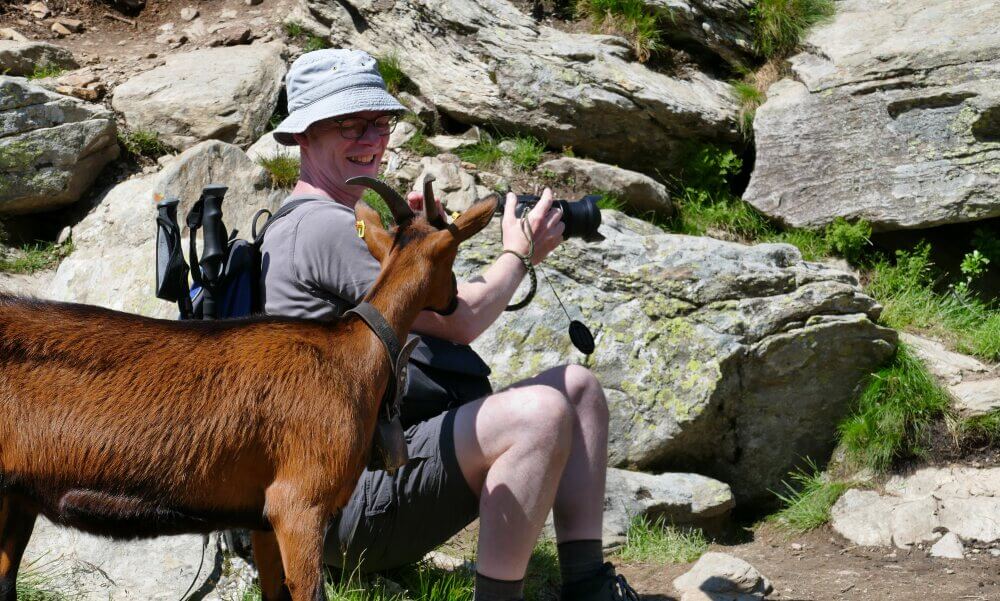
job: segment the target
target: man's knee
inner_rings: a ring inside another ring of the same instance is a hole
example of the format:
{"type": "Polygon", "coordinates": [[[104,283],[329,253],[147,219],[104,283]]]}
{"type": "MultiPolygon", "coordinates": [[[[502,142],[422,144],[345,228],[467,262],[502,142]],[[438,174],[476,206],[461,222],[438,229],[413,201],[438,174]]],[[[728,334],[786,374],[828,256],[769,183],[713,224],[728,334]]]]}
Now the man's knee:
{"type": "Polygon", "coordinates": [[[609,419],[609,410],[603,388],[597,378],[591,370],[583,366],[573,364],[565,367],[565,379],[570,400],[576,406],[581,418],[588,417],[596,424],[607,424],[609,419]]]}
{"type": "Polygon", "coordinates": [[[549,386],[537,385],[517,389],[516,398],[512,399],[512,411],[516,417],[517,427],[522,437],[529,438],[528,442],[532,444],[553,444],[557,450],[569,451],[575,413],[569,401],[563,393],[549,386]]]}

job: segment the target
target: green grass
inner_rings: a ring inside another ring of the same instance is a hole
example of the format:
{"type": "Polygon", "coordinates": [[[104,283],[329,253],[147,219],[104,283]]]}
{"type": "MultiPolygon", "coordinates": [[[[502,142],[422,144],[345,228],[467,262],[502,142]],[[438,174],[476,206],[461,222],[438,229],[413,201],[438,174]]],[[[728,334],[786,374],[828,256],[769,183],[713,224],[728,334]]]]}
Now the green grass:
{"type": "Polygon", "coordinates": [[[398,53],[394,51],[384,56],[377,58],[377,63],[379,71],[386,84],[387,89],[391,94],[395,95],[402,91],[407,91],[413,87],[413,83],[406,75],[402,69],[398,53]]]}
{"type": "Polygon", "coordinates": [[[299,23],[294,21],[285,21],[282,25],[284,31],[287,36],[294,39],[299,37],[304,34],[304,30],[303,26],[299,23]]]}
{"type": "Polygon", "coordinates": [[[853,412],[839,427],[841,442],[847,452],[847,458],[850,464],[869,468],[877,472],[885,472],[901,460],[924,457],[931,425],[948,415],[950,399],[926,368],[904,345],[900,344],[893,362],[872,375],[853,412]]]}
{"type": "Polygon", "coordinates": [[[170,147],[165,144],[160,140],[157,132],[151,130],[137,129],[118,130],[118,143],[131,155],[152,158],[157,158],[171,152],[170,147]]]}
{"type": "Polygon", "coordinates": [[[480,168],[484,169],[492,167],[505,157],[509,158],[514,166],[521,171],[530,171],[537,167],[541,160],[546,146],[538,139],[528,136],[516,136],[511,138],[501,139],[484,139],[472,145],[461,147],[455,151],[458,156],[464,160],[475,164],[480,168]],[[513,149],[506,153],[499,145],[506,140],[513,143],[513,149]]]}
{"type": "Polygon", "coordinates": [[[526,601],[543,601],[556,599],[561,581],[560,571],[558,561],[558,553],[555,541],[549,540],[542,540],[536,546],[532,553],[526,574],[524,592],[526,601]]]}
{"type": "Polygon", "coordinates": [[[303,52],[310,52],[318,50],[325,49],[330,47],[330,43],[328,39],[314,34],[308,34],[303,47],[303,52]]]}
{"type": "Polygon", "coordinates": [[[786,55],[795,50],[806,33],[812,26],[834,15],[835,8],[833,0],[758,0],[751,11],[751,21],[753,26],[755,50],[761,56],[767,58],[786,55]]]}
{"type": "Polygon", "coordinates": [[[1000,310],[968,295],[959,295],[951,291],[937,291],[937,285],[940,277],[929,258],[930,246],[922,242],[912,251],[898,251],[894,262],[882,258],[873,264],[865,290],[883,305],[882,321],[894,329],[917,331],[948,342],[961,352],[974,355],[990,362],[1000,361],[1000,310]]]}
{"type": "Polygon", "coordinates": [[[298,180],[300,171],[300,158],[280,152],[269,157],[260,157],[257,162],[267,171],[270,177],[272,187],[279,189],[288,189],[293,187],[298,180]]]}
{"type": "Polygon", "coordinates": [[[425,128],[423,124],[419,124],[412,137],[403,144],[403,147],[420,156],[433,156],[438,154],[439,150],[428,141],[425,128]]]}
{"type": "Polygon", "coordinates": [[[370,189],[366,189],[363,193],[361,200],[363,201],[378,212],[384,227],[388,228],[394,226],[395,222],[391,212],[384,200],[374,191],[370,189]]]}
{"type": "Polygon", "coordinates": [[[22,568],[19,574],[17,582],[17,601],[75,601],[83,598],[83,594],[76,592],[69,592],[58,583],[69,575],[69,570],[53,561],[42,563],[35,561],[22,568]]]}
{"type": "Polygon", "coordinates": [[[462,160],[474,163],[481,169],[487,169],[491,167],[501,160],[505,155],[502,150],[498,147],[498,141],[491,139],[484,139],[475,144],[458,148],[455,152],[462,160]]]}
{"type": "Polygon", "coordinates": [[[985,415],[959,420],[955,426],[955,432],[960,444],[967,446],[984,446],[995,447],[1000,444],[1000,409],[985,415]]]}
{"type": "Polygon", "coordinates": [[[641,516],[636,516],[630,524],[624,545],[616,554],[624,561],[633,562],[684,563],[695,561],[708,550],[709,542],[700,530],[684,529],[666,524],[662,517],[650,521],[641,516]]]}
{"type": "Polygon", "coordinates": [[[743,80],[730,81],[737,99],[739,108],[738,115],[738,126],[742,134],[747,138],[752,137],[755,113],[758,107],[763,104],[766,99],[765,93],[759,89],[754,83],[743,80]]]}
{"type": "Polygon", "coordinates": [[[303,51],[309,52],[330,47],[329,39],[307,32],[301,23],[294,21],[286,21],[282,23],[282,27],[288,38],[295,40],[304,38],[303,51]]]}
{"type": "Polygon", "coordinates": [[[0,272],[19,274],[30,274],[42,270],[53,268],[65,257],[73,251],[73,243],[69,242],[62,245],[58,245],[52,242],[39,242],[23,246],[8,256],[0,256],[0,272]]]}
{"type": "Polygon", "coordinates": [[[830,509],[840,496],[850,487],[850,483],[830,481],[811,459],[806,459],[806,469],[800,469],[790,474],[791,482],[783,481],[784,492],[774,492],[784,506],[769,519],[776,523],[782,528],[795,533],[805,533],[828,522],[830,517],[830,509]]]}
{"type": "Polygon", "coordinates": [[[36,65],[31,73],[25,77],[30,80],[47,78],[52,77],[57,77],[67,72],[67,70],[52,64],[46,63],[36,65]]]}
{"type": "Polygon", "coordinates": [[[589,17],[598,30],[621,35],[631,42],[636,59],[644,63],[662,47],[660,26],[658,13],[642,0],[577,0],[576,13],[581,16],[589,17]]]}

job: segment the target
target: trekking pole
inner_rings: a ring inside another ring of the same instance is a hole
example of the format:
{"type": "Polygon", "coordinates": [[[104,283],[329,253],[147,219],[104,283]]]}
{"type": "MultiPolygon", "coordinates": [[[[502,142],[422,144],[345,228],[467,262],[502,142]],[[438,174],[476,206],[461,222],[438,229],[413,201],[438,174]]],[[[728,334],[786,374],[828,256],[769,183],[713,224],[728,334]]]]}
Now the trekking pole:
{"type": "Polygon", "coordinates": [[[180,229],[177,219],[177,210],[179,202],[176,196],[157,202],[156,277],[156,296],[162,299],[176,302],[182,319],[189,319],[192,313],[188,281],[189,268],[182,254],[180,229]]]}
{"type": "Polygon", "coordinates": [[[226,250],[227,237],[222,220],[222,202],[228,188],[222,185],[211,184],[203,188],[199,202],[204,202],[203,225],[203,253],[200,263],[200,268],[204,284],[203,301],[203,319],[213,319],[217,317],[216,296],[223,272],[226,250]]]}

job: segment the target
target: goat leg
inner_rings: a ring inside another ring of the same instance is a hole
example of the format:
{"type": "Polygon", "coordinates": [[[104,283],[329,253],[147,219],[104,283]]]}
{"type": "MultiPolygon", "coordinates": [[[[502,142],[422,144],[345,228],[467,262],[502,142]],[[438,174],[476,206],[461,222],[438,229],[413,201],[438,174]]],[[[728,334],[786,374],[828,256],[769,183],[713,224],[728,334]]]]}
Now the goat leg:
{"type": "Polygon", "coordinates": [[[323,539],[328,524],[330,512],[320,507],[303,505],[297,506],[285,506],[285,510],[271,519],[281,556],[285,574],[285,583],[290,592],[292,601],[326,601],[322,564],[323,539]]]}
{"type": "Polygon", "coordinates": [[[281,553],[274,532],[268,531],[252,531],[251,536],[254,561],[258,569],[259,581],[263,601],[291,601],[291,595],[284,583],[284,572],[281,553]]]}
{"type": "Polygon", "coordinates": [[[20,564],[32,532],[37,515],[24,501],[14,496],[0,496],[0,601],[17,601],[16,586],[16,580],[20,564]]]}

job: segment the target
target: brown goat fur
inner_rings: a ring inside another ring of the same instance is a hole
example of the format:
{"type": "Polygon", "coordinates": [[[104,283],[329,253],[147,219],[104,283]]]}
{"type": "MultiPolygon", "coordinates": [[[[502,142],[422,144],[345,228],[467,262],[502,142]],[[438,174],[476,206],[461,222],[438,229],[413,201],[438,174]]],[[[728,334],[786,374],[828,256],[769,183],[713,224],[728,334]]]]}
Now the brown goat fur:
{"type": "MultiPolygon", "coordinates": [[[[199,322],[157,320],[91,306],[28,300],[0,294],[0,601],[16,601],[14,580],[37,514],[59,524],[122,539],[240,527],[251,528],[265,599],[290,598],[297,601],[324,599],[320,569],[323,535],[330,517],[347,501],[368,457],[379,403],[391,373],[381,342],[359,318],[348,318],[329,323],[275,317],[199,322]]],[[[402,341],[421,309],[446,307],[455,294],[451,269],[459,243],[484,227],[492,215],[492,203],[483,201],[441,232],[417,218],[400,225],[394,238],[384,230],[373,210],[359,202],[357,213],[367,226],[366,243],[384,269],[366,299],[381,311],[402,341]]]]}

